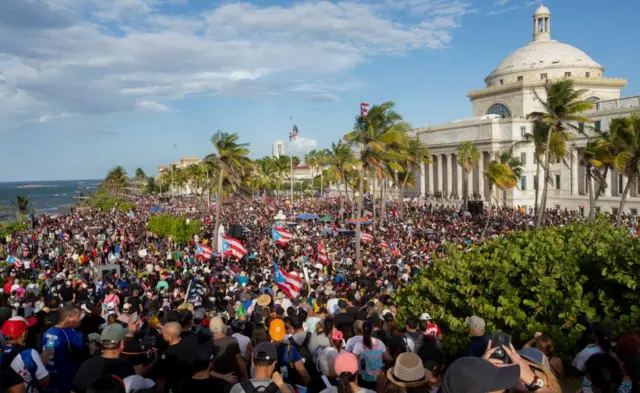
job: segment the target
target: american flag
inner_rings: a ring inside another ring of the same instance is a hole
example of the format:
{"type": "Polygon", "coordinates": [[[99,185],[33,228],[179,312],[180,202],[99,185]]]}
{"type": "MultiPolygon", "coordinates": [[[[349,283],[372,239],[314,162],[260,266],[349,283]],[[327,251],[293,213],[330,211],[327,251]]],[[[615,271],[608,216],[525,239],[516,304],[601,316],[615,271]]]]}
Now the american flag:
{"type": "Polygon", "coordinates": [[[317,248],[317,257],[318,261],[324,264],[328,263],[327,262],[327,253],[324,247],[323,243],[319,242],[317,248]]]}
{"type": "Polygon", "coordinates": [[[360,107],[361,117],[366,119],[369,108],[369,104],[367,103],[360,103],[360,107]]]}
{"type": "Polygon", "coordinates": [[[284,292],[289,298],[294,299],[299,295],[302,285],[302,279],[298,276],[280,269],[276,263],[273,263],[274,269],[274,281],[278,288],[284,292]]]}
{"type": "Polygon", "coordinates": [[[210,247],[205,245],[197,244],[196,245],[196,250],[195,254],[196,258],[201,258],[207,260],[208,260],[212,257],[213,253],[213,249],[210,247]]]}
{"type": "Polygon", "coordinates": [[[290,133],[290,141],[295,140],[297,138],[298,134],[298,129],[296,125],[294,123],[292,131],[290,133]]]}
{"type": "Polygon", "coordinates": [[[238,239],[224,235],[222,235],[222,250],[224,256],[232,256],[238,259],[242,259],[246,255],[247,251],[246,249],[238,239]]]}

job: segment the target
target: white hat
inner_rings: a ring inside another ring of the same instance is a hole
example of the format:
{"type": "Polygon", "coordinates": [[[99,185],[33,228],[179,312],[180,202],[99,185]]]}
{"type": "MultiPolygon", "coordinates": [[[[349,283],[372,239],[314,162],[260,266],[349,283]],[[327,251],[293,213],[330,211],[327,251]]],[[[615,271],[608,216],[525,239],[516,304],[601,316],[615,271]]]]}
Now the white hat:
{"type": "Polygon", "coordinates": [[[115,303],[111,302],[109,302],[108,304],[107,302],[106,308],[107,306],[107,310],[114,310],[115,308],[115,303]]]}
{"type": "Polygon", "coordinates": [[[419,320],[422,321],[427,321],[431,320],[431,317],[429,313],[424,313],[420,315],[419,320]]]}
{"type": "Polygon", "coordinates": [[[140,390],[149,389],[155,387],[155,383],[152,379],[147,379],[137,375],[132,375],[123,379],[124,386],[127,393],[133,393],[140,390]]]}

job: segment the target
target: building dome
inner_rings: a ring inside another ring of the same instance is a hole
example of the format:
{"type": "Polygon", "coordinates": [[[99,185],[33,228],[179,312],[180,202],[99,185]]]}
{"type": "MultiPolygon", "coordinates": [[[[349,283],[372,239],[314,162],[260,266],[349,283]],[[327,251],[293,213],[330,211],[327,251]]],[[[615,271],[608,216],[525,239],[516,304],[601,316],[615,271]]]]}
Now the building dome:
{"type": "MultiPolygon", "coordinates": [[[[564,75],[594,74],[594,76],[602,74],[603,67],[578,48],[551,39],[551,14],[548,8],[542,5],[533,14],[533,41],[509,54],[487,77],[485,81],[489,86],[498,80],[502,80],[504,76],[513,76],[513,74],[531,74],[535,71],[542,70],[551,70],[560,72],[564,75]]],[[[521,77],[526,79],[532,75],[521,77]]],[[[523,80],[519,78],[515,80],[523,80]]]]}
{"type": "Polygon", "coordinates": [[[520,72],[546,69],[559,68],[571,70],[576,68],[580,69],[591,68],[602,71],[604,68],[584,52],[576,47],[553,40],[547,41],[533,41],[509,54],[491,74],[487,78],[487,82],[497,77],[520,72]]]}

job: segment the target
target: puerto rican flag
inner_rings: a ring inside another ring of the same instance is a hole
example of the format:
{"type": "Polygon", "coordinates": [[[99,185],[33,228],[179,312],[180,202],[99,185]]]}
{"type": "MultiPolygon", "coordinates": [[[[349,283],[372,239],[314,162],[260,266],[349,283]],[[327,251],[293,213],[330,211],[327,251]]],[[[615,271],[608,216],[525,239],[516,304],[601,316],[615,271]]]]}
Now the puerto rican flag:
{"type": "Polygon", "coordinates": [[[238,259],[242,259],[247,253],[246,249],[239,240],[222,234],[222,251],[224,256],[232,256],[238,259]]]}
{"type": "Polygon", "coordinates": [[[62,232],[60,236],[60,239],[64,241],[68,241],[70,240],[70,236],[68,232],[62,232]]]}
{"type": "Polygon", "coordinates": [[[7,260],[8,264],[12,264],[18,267],[22,266],[23,262],[21,259],[14,256],[10,255],[7,260]]]}
{"type": "Polygon", "coordinates": [[[298,276],[280,269],[274,261],[274,282],[289,298],[294,299],[299,296],[302,285],[302,279],[298,276]]]}
{"type": "Polygon", "coordinates": [[[334,235],[337,235],[339,232],[338,228],[335,223],[334,221],[333,225],[333,229],[332,227],[334,235]]]}
{"type": "Polygon", "coordinates": [[[400,255],[400,251],[396,243],[392,242],[389,242],[389,248],[392,253],[394,256],[398,256],[400,255]]]}
{"type": "Polygon", "coordinates": [[[327,253],[324,247],[323,243],[319,242],[317,248],[317,260],[322,263],[325,264],[326,264],[328,259],[327,257],[327,253]]]}
{"type": "Polygon", "coordinates": [[[360,105],[360,113],[362,118],[366,118],[368,113],[369,108],[369,104],[367,103],[361,102],[360,105]]]}
{"type": "Polygon", "coordinates": [[[373,237],[372,235],[365,232],[361,232],[360,237],[361,242],[365,243],[369,243],[373,241],[373,237]]]}
{"type": "Polygon", "coordinates": [[[276,226],[272,226],[272,240],[273,240],[279,245],[283,246],[288,244],[292,239],[292,233],[288,231],[281,227],[276,226]]]}
{"type": "Polygon", "coordinates": [[[201,258],[207,260],[211,259],[211,258],[213,254],[213,249],[210,247],[206,245],[202,244],[196,244],[196,248],[195,257],[197,258],[201,258]]]}

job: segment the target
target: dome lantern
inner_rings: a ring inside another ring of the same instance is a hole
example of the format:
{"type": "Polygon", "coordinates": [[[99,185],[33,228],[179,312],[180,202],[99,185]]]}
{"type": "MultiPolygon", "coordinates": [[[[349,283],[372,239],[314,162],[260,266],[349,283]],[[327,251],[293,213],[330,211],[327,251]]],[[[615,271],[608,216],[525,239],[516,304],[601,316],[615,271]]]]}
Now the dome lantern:
{"type": "Polygon", "coordinates": [[[543,5],[537,8],[533,16],[534,24],[533,41],[547,41],[551,40],[550,25],[550,21],[551,15],[549,9],[543,5]]]}

